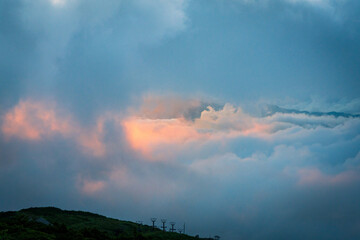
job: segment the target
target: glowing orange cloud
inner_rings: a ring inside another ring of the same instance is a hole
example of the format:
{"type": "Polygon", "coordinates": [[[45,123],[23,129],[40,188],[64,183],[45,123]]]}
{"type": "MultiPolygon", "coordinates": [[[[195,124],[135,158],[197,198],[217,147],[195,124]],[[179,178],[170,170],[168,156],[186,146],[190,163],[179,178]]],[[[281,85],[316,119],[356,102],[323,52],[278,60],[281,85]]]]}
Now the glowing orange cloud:
{"type": "Polygon", "coordinates": [[[140,151],[144,154],[148,156],[152,153],[153,149],[160,145],[173,144],[182,144],[188,141],[198,139],[204,137],[199,133],[187,122],[181,119],[148,119],[130,118],[123,121],[123,126],[125,130],[126,136],[129,142],[134,149],[140,151]]]}
{"type": "Polygon", "coordinates": [[[102,140],[103,136],[103,131],[104,119],[100,118],[99,119],[95,128],[91,129],[85,128],[76,123],[69,114],[63,112],[52,103],[47,103],[39,101],[27,100],[25,101],[21,101],[12,109],[5,114],[1,128],[1,130],[5,136],[9,138],[11,137],[34,141],[41,140],[57,134],[65,138],[73,139],[82,149],[85,152],[91,155],[98,157],[104,156],[106,153],[105,145],[102,140]]]}
{"type": "Polygon", "coordinates": [[[159,155],[183,149],[189,142],[198,143],[193,146],[201,146],[204,141],[220,141],[241,136],[247,136],[266,137],[271,130],[270,125],[246,114],[240,109],[226,103],[222,109],[216,110],[210,107],[202,111],[199,117],[192,120],[186,119],[185,116],[200,110],[200,101],[192,100],[170,99],[167,103],[166,99],[152,97],[144,98],[144,103],[139,112],[123,119],[113,112],[108,112],[97,119],[95,127],[85,127],[73,120],[70,114],[59,109],[55,104],[31,100],[21,101],[12,109],[5,114],[1,130],[6,137],[12,137],[34,141],[52,137],[58,135],[76,142],[84,153],[97,157],[102,157],[106,155],[109,148],[104,140],[105,136],[104,127],[106,121],[112,121],[115,127],[122,127],[128,142],[132,149],[140,152],[149,160],[160,160],[159,155]]]}
{"type": "MultiPolygon", "coordinates": [[[[139,117],[134,116],[126,119],[122,122],[125,131],[126,137],[132,148],[140,152],[150,159],[154,159],[154,153],[161,148],[166,152],[166,149],[171,146],[172,150],[180,148],[185,144],[191,141],[221,141],[225,139],[233,138],[241,136],[253,136],[265,138],[271,130],[270,125],[259,121],[247,114],[243,113],[240,108],[236,108],[229,104],[224,105],[223,109],[216,110],[209,106],[208,108],[202,111],[199,117],[193,120],[187,120],[182,117],[164,118],[167,116],[175,116],[171,109],[167,111],[166,107],[173,106],[177,106],[177,102],[164,103],[164,101],[153,101],[145,100],[146,107],[140,107],[139,117]],[[148,107],[150,101],[152,108],[148,107]],[[155,105],[159,102],[159,106],[155,105]],[[147,110],[144,113],[144,108],[147,110]]],[[[189,107],[201,106],[194,101],[190,103],[184,103],[189,107]]],[[[183,108],[181,112],[187,112],[183,108]]],[[[177,109],[181,109],[179,106],[177,109]]]]}
{"type": "Polygon", "coordinates": [[[69,135],[73,130],[73,124],[69,117],[60,117],[51,105],[33,101],[20,101],[19,104],[6,114],[2,126],[2,131],[5,136],[12,137],[17,137],[22,139],[39,140],[42,138],[51,134],[56,134],[69,135]]]}

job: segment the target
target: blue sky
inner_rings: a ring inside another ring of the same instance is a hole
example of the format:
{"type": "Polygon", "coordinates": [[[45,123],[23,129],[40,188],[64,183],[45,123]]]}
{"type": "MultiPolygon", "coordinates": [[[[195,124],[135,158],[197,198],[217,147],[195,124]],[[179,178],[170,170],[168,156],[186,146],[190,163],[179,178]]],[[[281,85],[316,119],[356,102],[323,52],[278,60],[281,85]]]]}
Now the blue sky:
{"type": "Polygon", "coordinates": [[[1,210],[13,210],[34,206],[55,206],[67,209],[87,210],[118,218],[151,223],[150,217],[166,218],[179,224],[186,221],[189,233],[202,236],[219,235],[224,239],[352,239],[360,236],[360,187],[360,3],[355,0],[174,0],[102,1],[64,0],[0,1],[0,193],[2,197],[1,210]]]}

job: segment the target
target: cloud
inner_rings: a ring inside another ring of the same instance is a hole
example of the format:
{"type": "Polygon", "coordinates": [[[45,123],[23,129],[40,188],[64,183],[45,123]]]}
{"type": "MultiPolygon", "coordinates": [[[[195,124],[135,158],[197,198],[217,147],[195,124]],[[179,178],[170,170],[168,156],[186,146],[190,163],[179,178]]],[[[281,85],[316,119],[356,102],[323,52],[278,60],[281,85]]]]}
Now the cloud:
{"type": "Polygon", "coordinates": [[[2,127],[2,131],[6,137],[13,137],[15,136],[21,139],[38,140],[49,135],[54,134],[58,134],[66,136],[70,135],[74,131],[74,127],[71,118],[68,116],[59,116],[59,114],[51,104],[33,101],[20,101],[17,106],[5,114],[2,127]]]}
{"type": "Polygon", "coordinates": [[[330,114],[317,113],[315,114],[299,111],[286,110],[279,108],[278,112],[272,112],[271,115],[260,117],[253,116],[245,112],[239,107],[235,107],[230,104],[226,104],[216,110],[209,105],[204,109],[198,100],[195,106],[191,104],[194,100],[190,100],[182,105],[182,110],[177,111],[178,114],[173,114],[174,104],[170,101],[165,100],[152,102],[151,107],[148,107],[149,103],[145,100],[145,106],[141,106],[139,112],[132,111],[131,116],[123,120],[123,125],[127,139],[135,150],[139,150],[144,154],[149,157],[153,154],[159,156],[164,152],[160,149],[171,147],[172,151],[177,152],[191,144],[202,146],[210,142],[226,142],[231,140],[248,136],[254,138],[272,141],[283,136],[289,139],[292,135],[295,138],[302,134],[313,134],[300,129],[311,129],[320,130],[323,128],[335,129],[352,122],[359,123],[358,116],[334,112],[330,114]],[[201,109],[200,114],[191,119],[184,118],[184,113],[189,112],[185,109],[201,109]],[[154,154],[159,150],[161,154],[154,154]]]}
{"type": "Polygon", "coordinates": [[[338,185],[346,184],[360,180],[359,172],[349,170],[335,175],[327,175],[323,173],[317,169],[301,169],[298,171],[299,175],[299,180],[298,184],[301,185],[335,185],[340,184],[338,185]]]}
{"type": "Polygon", "coordinates": [[[17,138],[25,140],[35,141],[46,140],[58,136],[75,141],[82,149],[85,152],[98,157],[105,155],[105,147],[103,141],[103,119],[99,119],[96,127],[92,129],[88,129],[79,125],[69,113],[58,108],[55,103],[49,103],[31,100],[21,100],[15,107],[7,112],[3,118],[3,121],[1,129],[5,137],[10,138],[17,138]]]}
{"type": "Polygon", "coordinates": [[[188,3],[184,0],[166,1],[161,0],[151,1],[122,1],[112,0],[101,3],[97,1],[75,0],[38,1],[16,0],[9,3],[2,3],[3,16],[2,27],[1,49],[7,55],[6,60],[0,63],[4,80],[0,88],[12,90],[12,95],[2,90],[1,103],[13,104],[21,98],[31,98],[35,96],[53,97],[67,101],[80,113],[77,117],[88,118],[100,102],[102,108],[110,102],[105,103],[104,98],[119,99],[118,87],[125,88],[129,83],[120,79],[124,79],[124,74],[130,74],[132,67],[124,68],[125,65],[133,65],[137,60],[139,49],[143,47],[155,46],[168,38],[172,38],[187,29],[187,16],[185,12],[188,3]],[[80,94],[88,103],[88,107],[82,106],[77,99],[80,94]],[[96,87],[84,93],[80,88],[88,84],[96,87]],[[108,90],[111,84],[114,91],[110,94],[108,90]],[[100,85],[97,77],[100,73],[102,81],[100,85]],[[85,112],[89,114],[85,117],[85,112]]]}
{"type": "MultiPolygon", "coordinates": [[[[360,98],[355,98],[350,100],[346,98],[344,98],[334,101],[330,101],[327,99],[316,97],[311,97],[309,100],[301,102],[295,103],[290,103],[291,106],[296,109],[302,109],[309,112],[319,112],[323,111],[328,113],[332,111],[338,112],[342,112],[346,113],[355,114],[355,115],[360,113],[360,98]]],[[[284,103],[286,108],[289,110],[290,106],[286,106],[287,104],[288,103],[284,103]]]]}
{"type": "Polygon", "coordinates": [[[58,7],[59,6],[60,7],[66,4],[66,0],[50,0],[50,1],[53,5],[58,7]]]}
{"type": "MultiPolygon", "coordinates": [[[[360,199],[356,192],[360,183],[359,148],[360,118],[341,114],[337,117],[325,113],[318,115],[283,109],[268,115],[257,116],[249,114],[240,107],[230,104],[205,103],[203,99],[159,96],[143,97],[142,103],[131,105],[124,111],[114,110],[101,112],[85,125],[59,103],[24,99],[4,113],[2,123],[2,149],[8,149],[21,138],[22,151],[13,156],[18,159],[16,163],[1,164],[2,182],[14,173],[28,179],[27,169],[32,168],[39,178],[59,187],[63,173],[66,177],[67,187],[63,190],[69,206],[78,201],[89,201],[89,206],[102,206],[103,211],[114,214],[114,208],[131,218],[155,215],[154,211],[172,218],[191,219],[193,228],[204,234],[211,228],[214,233],[231,238],[255,236],[273,237],[280,232],[286,236],[292,236],[291,229],[303,221],[304,213],[313,216],[312,207],[319,205],[316,218],[312,217],[308,221],[317,226],[324,224],[328,227],[334,223],[337,209],[323,208],[321,204],[331,201],[334,206],[344,205],[346,201],[342,196],[360,199]],[[195,220],[204,215],[232,222],[237,231],[226,225],[217,225],[210,220],[199,224],[195,220]],[[281,231],[277,226],[289,225],[289,231],[281,231]],[[317,196],[313,191],[323,192],[323,196],[317,196]],[[263,230],[256,236],[256,230],[259,226],[263,230]],[[276,223],[263,219],[274,218],[276,223]],[[71,149],[72,142],[79,148],[71,149]],[[23,156],[31,156],[37,160],[28,159],[23,156]],[[326,219],[327,223],[316,219],[326,219]],[[224,207],[218,207],[220,202],[224,207]]],[[[10,180],[18,190],[39,182],[29,181],[20,183],[10,180]]],[[[338,229],[335,234],[340,234],[353,227],[353,222],[338,229]]],[[[313,234],[319,237],[324,235],[317,229],[313,234]]],[[[309,230],[299,237],[311,237],[309,230]]],[[[57,195],[49,189],[51,197],[57,195]]],[[[21,193],[11,193],[14,198],[21,193]]],[[[359,220],[355,215],[354,223],[359,220]]],[[[356,230],[351,236],[356,236],[356,230]]],[[[343,217],[344,222],[349,218],[343,217]]]]}
{"type": "MultiPolygon", "coordinates": [[[[307,142],[316,132],[333,137],[340,134],[350,134],[350,128],[357,128],[360,118],[355,115],[334,112],[330,114],[320,113],[313,114],[308,112],[289,110],[279,108],[278,112],[273,112],[269,115],[261,116],[253,116],[230,104],[225,104],[215,110],[210,104],[205,108],[201,100],[170,100],[158,98],[154,101],[145,98],[143,104],[137,109],[131,108],[126,114],[118,111],[109,111],[99,114],[91,125],[82,125],[67,111],[63,110],[54,103],[30,100],[22,100],[14,107],[5,113],[3,117],[2,128],[3,135],[8,138],[15,138],[32,141],[37,141],[54,138],[58,136],[75,142],[84,152],[98,157],[102,157],[111,152],[115,145],[120,145],[123,138],[134,151],[139,151],[144,157],[150,160],[162,160],[173,157],[191,146],[200,151],[209,145],[218,143],[225,144],[236,140],[249,138],[261,141],[272,142],[290,141],[302,139],[307,142]],[[113,128],[112,132],[107,132],[109,127],[113,128]],[[107,141],[109,137],[117,140],[107,141]]],[[[314,137],[314,141],[325,141],[314,137]]],[[[356,131],[351,134],[356,138],[356,131]]],[[[213,106],[220,106],[218,103],[213,106]]]]}
{"type": "Polygon", "coordinates": [[[241,131],[246,130],[253,127],[253,122],[252,124],[253,119],[248,115],[242,112],[241,108],[236,108],[229,104],[225,104],[222,110],[217,111],[211,107],[210,107],[202,112],[200,118],[195,120],[195,124],[198,128],[202,129],[217,130],[236,130],[241,131]]]}
{"type": "Polygon", "coordinates": [[[331,2],[331,0],[329,1],[330,0],[284,0],[291,3],[306,3],[317,6],[323,6],[329,4],[329,2],[331,2]]]}
{"type": "Polygon", "coordinates": [[[201,144],[208,141],[221,141],[228,138],[233,138],[240,135],[259,135],[268,133],[268,126],[261,123],[249,115],[242,112],[241,108],[236,108],[229,104],[225,104],[222,109],[216,110],[209,105],[205,110],[200,101],[193,100],[183,101],[185,103],[180,107],[176,107],[181,101],[167,101],[167,99],[159,100],[152,102],[151,107],[149,107],[148,99],[145,99],[144,104],[137,113],[133,112],[134,115],[124,119],[122,124],[127,138],[133,148],[140,151],[152,160],[155,157],[151,155],[156,155],[155,159],[165,153],[160,149],[167,148],[171,148],[173,152],[181,151],[182,146],[201,144]],[[184,117],[192,111],[197,112],[201,108],[199,116],[193,116],[193,119],[184,117]],[[172,111],[175,109],[179,109],[175,115],[172,111]],[[158,150],[161,153],[157,154],[158,150]]]}
{"type": "Polygon", "coordinates": [[[202,110],[203,110],[207,107],[206,103],[201,101],[198,99],[187,99],[180,96],[172,95],[171,94],[167,95],[146,94],[141,100],[140,104],[139,109],[132,109],[133,113],[140,117],[152,119],[164,119],[181,118],[192,119],[199,116],[202,110]]]}
{"type": "Polygon", "coordinates": [[[241,0],[239,1],[248,6],[255,7],[259,7],[263,9],[274,9],[281,15],[285,15],[288,19],[295,20],[299,21],[300,20],[305,22],[311,19],[316,18],[320,16],[325,16],[327,20],[333,24],[343,24],[346,20],[350,11],[349,12],[346,6],[354,0],[281,0],[277,1],[267,0],[241,0]]]}
{"type": "Polygon", "coordinates": [[[103,190],[105,186],[105,182],[103,181],[98,181],[90,180],[79,178],[79,183],[81,191],[85,193],[85,194],[89,194],[89,195],[97,193],[102,190],[103,190]]]}
{"type": "Polygon", "coordinates": [[[158,148],[162,148],[166,145],[173,145],[184,144],[188,142],[196,140],[205,136],[199,133],[190,125],[186,122],[179,119],[160,119],[156,120],[148,119],[140,119],[132,118],[124,121],[123,124],[127,138],[131,145],[135,150],[140,150],[144,154],[151,158],[152,158],[152,153],[158,148]]]}
{"type": "MultiPolygon", "coordinates": [[[[336,0],[280,0],[283,2],[291,4],[308,4],[315,7],[327,8],[331,7],[337,3],[342,1],[336,0]]],[[[273,1],[265,0],[241,0],[244,2],[248,4],[268,4],[272,2],[273,1]]]]}
{"type": "Polygon", "coordinates": [[[2,211],[40,205],[92,211],[113,217],[138,221],[158,216],[186,223],[191,234],[203,236],[220,235],[222,239],[358,239],[360,216],[359,148],[360,144],[360,101],[358,97],[359,81],[359,0],[311,0],[186,1],[147,1],[39,0],[0,1],[0,129],[0,194],[2,198],[2,211]],[[279,106],[264,115],[258,101],[279,106]]]}

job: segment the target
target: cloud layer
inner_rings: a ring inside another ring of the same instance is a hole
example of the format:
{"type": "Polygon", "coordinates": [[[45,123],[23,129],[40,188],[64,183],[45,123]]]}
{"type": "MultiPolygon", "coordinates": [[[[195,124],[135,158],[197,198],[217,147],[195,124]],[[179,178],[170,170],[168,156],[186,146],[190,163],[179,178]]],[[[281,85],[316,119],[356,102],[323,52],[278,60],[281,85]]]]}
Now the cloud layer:
{"type": "Polygon", "coordinates": [[[360,100],[359,96],[360,62],[360,5],[358,0],[279,0],[193,1],[189,0],[123,1],[111,0],[104,2],[89,0],[14,0],[0,2],[0,160],[0,194],[2,198],[1,210],[12,210],[26,207],[52,205],[69,209],[92,211],[118,218],[149,223],[150,216],[176,221],[179,226],[186,221],[188,233],[202,236],[219,235],[224,239],[356,239],[360,237],[360,147],[360,100]]]}
{"type": "MultiPolygon", "coordinates": [[[[22,100],[4,114],[2,124],[3,146],[10,146],[20,140],[22,145],[34,144],[45,149],[35,151],[30,149],[18,154],[16,168],[14,162],[6,164],[4,180],[8,174],[19,174],[28,163],[22,156],[44,154],[51,156],[61,142],[71,142],[79,147],[66,146],[64,150],[71,153],[74,162],[56,170],[70,174],[68,191],[76,191],[76,198],[90,198],[97,203],[112,206],[119,201],[126,205],[133,201],[137,202],[134,207],[143,208],[149,204],[157,211],[175,218],[192,219],[194,228],[205,234],[213,223],[200,224],[198,215],[209,214],[234,223],[241,230],[234,232],[223,224],[215,227],[213,234],[217,232],[229,237],[241,237],[252,236],[256,238],[267,236],[293,237],[292,230],[298,224],[314,224],[330,230],[332,225],[338,222],[355,220],[333,231],[335,238],[346,233],[349,237],[359,234],[356,229],[360,209],[351,204],[354,212],[350,215],[336,215],[339,207],[346,203],[344,198],[358,197],[357,190],[360,183],[359,139],[360,117],[337,113],[341,116],[325,115],[315,116],[310,113],[295,113],[286,109],[263,116],[253,116],[230,104],[217,104],[217,110],[210,106],[204,109],[203,100],[181,99],[154,96],[144,98],[144,103],[125,112],[107,112],[100,115],[93,126],[84,126],[68,111],[60,109],[59,104],[32,100],[22,100]],[[270,233],[268,228],[276,228],[273,222],[261,221],[265,218],[275,218],[279,225],[287,222],[289,229],[270,233]],[[311,207],[325,201],[334,205],[334,209],[326,207],[326,214],[320,209],[314,214],[311,207]],[[190,118],[184,117],[195,108],[200,108],[199,113],[190,118]],[[290,209],[289,202],[301,194],[301,200],[296,200],[290,209]],[[323,192],[323,196],[312,197],[313,191],[323,192]],[[259,235],[254,235],[254,224],[259,225],[259,235]],[[179,210],[170,210],[165,206],[177,205],[179,210]],[[180,103],[183,103],[175,113],[171,110],[180,103]],[[326,218],[327,224],[317,219],[326,218]],[[309,220],[304,213],[314,217],[309,220]],[[216,202],[221,203],[221,212],[216,202]],[[168,199],[165,203],[159,199],[168,199]],[[190,209],[197,209],[193,214],[190,209]]],[[[323,237],[323,230],[305,231],[294,238],[304,238],[323,237]]],[[[55,170],[49,160],[31,163],[37,169],[41,168],[51,172],[55,170]]],[[[57,181],[57,177],[52,176],[50,182],[57,181]]],[[[45,177],[43,173],[39,173],[41,178],[45,177]]]]}

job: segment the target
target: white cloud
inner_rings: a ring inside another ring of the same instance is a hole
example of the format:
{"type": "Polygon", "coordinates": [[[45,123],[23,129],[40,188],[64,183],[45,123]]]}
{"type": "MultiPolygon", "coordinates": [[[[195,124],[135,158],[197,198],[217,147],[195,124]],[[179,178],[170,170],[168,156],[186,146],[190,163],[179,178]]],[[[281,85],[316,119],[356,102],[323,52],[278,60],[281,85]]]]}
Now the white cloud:
{"type": "Polygon", "coordinates": [[[210,106],[202,112],[200,118],[195,119],[195,126],[200,129],[217,130],[237,130],[241,131],[253,127],[252,118],[247,114],[243,113],[242,108],[236,108],[230,104],[225,104],[223,108],[217,111],[210,106]]]}
{"type": "Polygon", "coordinates": [[[66,0],[50,0],[51,3],[55,6],[64,6],[66,4],[66,0]]]}

